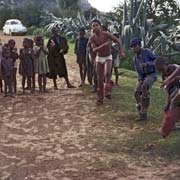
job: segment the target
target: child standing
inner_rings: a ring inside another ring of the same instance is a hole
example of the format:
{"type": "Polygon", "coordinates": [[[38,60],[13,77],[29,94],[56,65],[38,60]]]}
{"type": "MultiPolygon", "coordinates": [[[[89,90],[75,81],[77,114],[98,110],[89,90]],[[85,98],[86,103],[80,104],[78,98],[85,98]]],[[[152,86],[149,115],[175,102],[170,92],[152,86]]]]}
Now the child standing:
{"type": "Polygon", "coordinates": [[[84,28],[80,28],[79,33],[79,37],[76,41],[75,46],[75,53],[77,57],[77,62],[79,65],[80,76],[81,80],[81,84],[78,86],[80,87],[84,85],[85,85],[86,71],[86,49],[88,41],[88,38],[85,37],[85,30],[84,28]]]}
{"type": "Polygon", "coordinates": [[[31,92],[33,92],[32,85],[32,80],[34,73],[34,66],[33,61],[34,55],[32,47],[32,40],[28,39],[29,38],[24,38],[23,43],[23,47],[24,48],[20,49],[20,57],[19,55],[20,61],[20,65],[19,72],[22,76],[22,84],[23,92],[25,92],[25,82],[27,78],[27,82],[28,88],[31,92]]]}
{"type": "Polygon", "coordinates": [[[2,47],[1,38],[0,41],[0,92],[3,93],[3,85],[2,78],[3,80],[2,73],[1,65],[2,55],[2,47]]]}
{"type": "Polygon", "coordinates": [[[49,71],[48,61],[47,60],[48,50],[44,45],[44,40],[42,36],[37,36],[35,39],[36,47],[34,48],[34,52],[35,58],[34,63],[35,73],[39,74],[38,75],[39,92],[42,93],[44,93],[46,90],[46,75],[49,71]]]}
{"type": "MultiPolygon", "coordinates": [[[[113,65],[112,72],[114,67],[115,79],[115,85],[118,86],[118,82],[119,76],[118,70],[120,63],[119,48],[119,46],[117,42],[113,42],[112,45],[112,58],[113,62],[112,67],[113,65]]],[[[119,39],[119,35],[116,33],[112,34],[117,38],[119,39]]]]}
{"type": "Polygon", "coordinates": [[[177,120],[178,121],[180,118],[180,66],[179,66],[175,64],[168,64],[165,58],[161,57],[160,57],[156,59],[155,64],[157,69],[162,75],[163,82],[161,86],[162,87],[166,90],[168,97],[167,103],[164,110],[164,121],[163,125],[160,129],[159,131],[160,133],[164,138],[168,136],[171,131],[175,126],[177,120]]]}
{"type": "Polygon", "coordinates": [[[18,58],[17,48],[15,48],[16,43],[15,42],[13,39],[11,39],[8,41],[8,45],[10,50],[10,58],[12,58],[14,63],[13,78],[13,90],[14,94],[16,94],[17,88],[17,81],[16,77],[17,71],[17,62],[16,61],[18,58]]]}
{"type": "Polygon", "coordinates": [[[4,89],[5,97],[9,96],[12,97],[13,97],[12,84],[13,86],[13,77],[14,63],[13,59],[9,56],[11,55],[10,50],[8,44],[6,44],[3,46],[2,53],[2,62],[1,60],[2,73],[4,80],[4,89]]]}

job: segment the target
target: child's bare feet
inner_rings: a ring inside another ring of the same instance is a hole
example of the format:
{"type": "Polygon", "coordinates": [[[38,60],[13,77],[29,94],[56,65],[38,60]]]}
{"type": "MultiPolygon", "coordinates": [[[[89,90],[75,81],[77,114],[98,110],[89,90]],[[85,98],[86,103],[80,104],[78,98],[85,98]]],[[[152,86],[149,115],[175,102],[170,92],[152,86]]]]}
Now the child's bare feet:
{"type": "Polygon", "coordinates": [[[97,100],[96,103],[97,106],[99,106],[103,105],[103,101],[101,100],[97,100]]]}
{"type": "Polygon", "coordinates": [[[56,86],[54,86],[54,90],[58,90],[58,87],[56,86]]]}
{"type": "Polygon", "coordinates": [[[76,87],[70,84],[66,86],[68,87],[66,88],[76,88],[76,87]]]}

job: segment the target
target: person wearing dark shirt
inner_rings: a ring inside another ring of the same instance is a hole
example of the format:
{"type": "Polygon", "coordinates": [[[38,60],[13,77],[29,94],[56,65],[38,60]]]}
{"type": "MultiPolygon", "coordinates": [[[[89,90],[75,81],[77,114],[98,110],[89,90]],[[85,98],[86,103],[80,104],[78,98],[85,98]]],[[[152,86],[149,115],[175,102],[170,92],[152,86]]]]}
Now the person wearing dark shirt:
{"type": "Polygon", "coordinates": [[[47,46],[49,53],[47,58],[48,60],[49,70],[48,77],[52,79],[53,79],[54,87],[55,91],[56,90],[58,89],[56,80],[57,80],[58,75],[61,79],[62,76],[65,80],[67,85],[67,88],[75,88],[70,82],[69,80],[67,68],[65,59],[64,55],[68,53],[69,46],[68,45],[66,38],[60,35],[60,29],[57,27],[53,27],[52,30],[52,36],[49,40],[47,46]]]}
{"type": "Polygon", "coordinates": [[[86,73],[86,49],[88,41],[88,38],[85,37],[85,30],[84,28],[80,28],[79,33],[79,37],[76,41],[75,46],[75,53],[77,58],[77,62],[79,66],[80,76],[81,80],[81,84],[78,86],[80,87],[85,85],[86,73]]]}
{"type": "Polygon", "coordinates": [[[12,58],[14,62],[13,78],[13,90],[14,94],[16,94],[17,88],[17,81],[16,77],[17,73],[17,64],[16,60],[17,60],[19,56],[18,57],[17,48],[15,47],[16,43],[15,40],[11,39],[8,41],[8,43],[10,50],[10,54],[11,52],[10,58],[12,58]]]}
{"type": "Polygon", "coordinates": [[[150,90],[154,83],[157,79],[157,75],[155,69],[154,61],[156,57],[150,49],[142,48],[141,45],[141,39],[137,38],[133,38],[135,39],[132,39],[130,45],[135,55],[134,58],[134,66],[136,71],[138,75],[138,79],[137,84],[135,90],[135,97],[137,105],[136,105],[139,115],[137,121],[140,121],[147,120],[147,113],[150,102],[150,90]]]}

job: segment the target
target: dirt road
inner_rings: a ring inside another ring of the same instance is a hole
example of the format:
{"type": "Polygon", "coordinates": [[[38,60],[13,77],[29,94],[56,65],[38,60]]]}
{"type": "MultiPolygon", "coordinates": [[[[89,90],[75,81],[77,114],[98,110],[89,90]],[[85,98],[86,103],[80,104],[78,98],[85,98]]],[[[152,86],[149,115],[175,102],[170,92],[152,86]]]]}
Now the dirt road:
{"type": "MultiPolygon", "coordinates": [[[[18,75],[18,93],[17,97],[13,99],[5,98],[0,94],[0,180],[134,180],[139,179],[152,180],[156,180],[166,179],[166,175],[174,171],[178,170],[178,166],[174,167],[166,165],[162,163],[156,163],[156,166],[144,160],[144,166],[138,166],[137,162],[133,162],[130,157],[123,153],[117,153],[113,148],[111,143],[105,145],[109,148],[109,150],[103,149],[103,145],[102,138],[107,137],[113,140],[109,132],[113,134],[118,134],[122,139],[126,139],[130,134],[127,133],[133,130],[128,129],[127,124],[113,128],[117,125],[108,125],[103,122],[106,117],[104,113],[108,107],[108,101],[106,106],[98,109],[95,105],[95,96],[85,92],[80,89],[67,89],[63,79],[58,80],[59,90],[55,91],[53,90],[51,81],[48,81],[48,92],[44,95],[39,95],[37,91],[35,94],[22,94],[20,84],[20,78],[18,75]]],[[[79,81],[78,69],[76,65],[74,56],[69,55],[66,57],[68,66],[70,81],[78,87],[79,81]]],[[[13,37],[17,42],[17,46],[20,47],[23,37],[13,37]]],[[[3,42],[8,40],[11,37],[1,37],[3,42]]]]}

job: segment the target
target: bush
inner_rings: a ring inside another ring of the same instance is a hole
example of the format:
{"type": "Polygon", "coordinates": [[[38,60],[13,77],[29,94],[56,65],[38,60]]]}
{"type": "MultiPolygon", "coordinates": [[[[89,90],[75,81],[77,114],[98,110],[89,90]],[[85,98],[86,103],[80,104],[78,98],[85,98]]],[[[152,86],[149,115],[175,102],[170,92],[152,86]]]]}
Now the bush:
{"type": "Polygon", "coordinates": [[[44,36],[44,30],[41,28],[36,28],[33,32],[33,36],[40,36],[38,35],[44,36]]]}
{"type": "Polygon", "coordinates": [[[33,32],[38,28],[35,26],[30,26],[32,27],[28,27],[27,31],[27,35],[33,35],[33,32]]]}
{"type": "Polygon", "coordinates": [[[120,61],[120,67],[123,68],[131,70],[134,70],[133,59],[134,56],[132,52],[130,51],[126,52],[126,54],[127,58],[120,61]]]}

